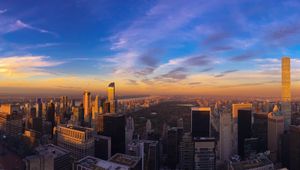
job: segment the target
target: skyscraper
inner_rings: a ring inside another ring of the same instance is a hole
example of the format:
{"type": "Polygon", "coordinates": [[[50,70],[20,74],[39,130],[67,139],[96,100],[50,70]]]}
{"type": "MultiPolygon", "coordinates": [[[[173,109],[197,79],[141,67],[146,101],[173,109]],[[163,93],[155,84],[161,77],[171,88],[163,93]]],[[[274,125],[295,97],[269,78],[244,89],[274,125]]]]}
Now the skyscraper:
{"type": "Polygon", "coordinates": [[[211,109],[208,107],[193,107],[191,110],[191,128],[192,136],[193,138],[198,137],[209,137],[210,133],[210,117],[211,109]]]}
{"type": "Polygon", "coordinates": [[[203,138],[194,138],[194,169],[197,170],[215,170],[216,168],[216,150],[215,152],[216,147],[216,143],[215,138],[205,137],[203,138]]]}
{"type": "Polygon", "coordinates": [[[273,111],[268,114],[268,148],[270,151],[270,159],[274,162],[276,162],[278,160],[279,156],[279,141],[281,140],[280,138],[284,131],[284,118],[281,113],[280,113],[278,108],[277,105],[275,105],[273,111]]]}
{"type": "Polygon", "coordinates": [[[241,103],[243,104],[233,104],[232,107],[232,119],[233,127],[232,140],[233,150],[233,154],[240,154],[240,156],[243,156],[243,152],[244,140],[251,137],[251,120],[252,104],[245,104],[241,103]]]}
{"type": "Polygon", "coordinates": [[[107,97],[110,107],[109,105],[109,110],[111,113],[115,113],[117,111],[116,109],[117,105],[116,107],[117,104],[115,96],[115,84],[116,83],[112,82],[108,85],[107,92],[107,97]]]}
{"type": "Polygon", "coordinates": [[[124,115],[120,115],[113,113],[109,113],[111,114],[105,114],[104,117],[104,135],[107,136],[111,137],[111,142],[112,146],[111,154],[113,155],[117,153],[125,153],[125,117],[124,115]]]}
{"type": "Polygon", "coordinates": [[[228,160],[231,154],[232,150],[232,146],[231,135],[232,137],[231,128],[231,115],[229,111],[225,110],[224,109],[220,115],[220,158],[223,162],[224,161],[228,160]]]}
{"type": "Polygon", "coordinates": [[[282,57],[282,101],[284,102],[291,101],[291,88],[290,71],[290,58],[288,57],[282,57]]]}
{"type": "Polygon", "coordinates": [[[286,130],[288,129],[290,124],[291,124],[291,88],[290,69],[290,58],[288,57],[282,57],[282,99],[281,110],[283,114],[285,122],[284,125],[286,130]]]}
{"type": "Polygon", "coordinates": [[[36,117],[41,118],[42,118],[42,99],[41,98],[37,98],[36,103],[36,117]]]}
{"type": "Polygon", "coordinates": [[[83,99],[84,115],[84,121],[89,123],[91,118],[91,99],[90,92],[86,91],[84,91],[83,95],[83,99]]]}

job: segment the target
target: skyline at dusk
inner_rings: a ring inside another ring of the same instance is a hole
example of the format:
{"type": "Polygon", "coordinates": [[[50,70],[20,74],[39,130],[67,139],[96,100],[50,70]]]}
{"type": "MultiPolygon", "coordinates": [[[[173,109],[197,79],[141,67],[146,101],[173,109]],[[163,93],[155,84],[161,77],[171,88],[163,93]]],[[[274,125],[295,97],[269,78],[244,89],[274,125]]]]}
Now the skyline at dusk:
{"type": "Polygon", "coordinates": [[[147,1],[135,1],[129,0],[123,3],[117,1],[101,0],[79,0],[70,2],[52,1],[41,2],[31,1],[0,1],[0,94],[6,95],[31,94],[53,95],[68,94],[81,95],[84,90],[104,94],[107,86],[110,82],[116,82],[116,90],[119,95],[136,95],[140,94],[161,95],[216,95],[277,97],[281,96],[281,57],[288,55],[291,59],[291,83],[292,97],[297,97],[296,91],[300,91],[300,27],[299,14],[300,2],[295,0],[279,1],[254,1],[246,0],[242,2],[234,0],[224,2],[216,0],[206,1],[192,1],[188,3],[182,0],[174,1],[163,0],[147,1]]]}

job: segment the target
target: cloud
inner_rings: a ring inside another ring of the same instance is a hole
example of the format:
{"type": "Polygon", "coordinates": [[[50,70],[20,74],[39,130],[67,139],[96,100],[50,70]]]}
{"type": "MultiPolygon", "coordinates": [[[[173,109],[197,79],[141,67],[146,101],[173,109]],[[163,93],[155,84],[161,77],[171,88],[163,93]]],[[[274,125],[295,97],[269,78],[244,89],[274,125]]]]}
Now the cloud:
{"type": "Polygon", "coordinates": [[[48,67],[53,67],[64,63],[62,62],[48,60],[51,58],[44,56],[11,56],[9,57],[1,57],[0,60],[0,75],[8,77],[28,77],[44,75],[48,75],[55,74],[50,71],[45,69],[48,67]]]}
{"type": "Polygon", "coordinates": [[[230,70],[228,70],[224,71],[219,74],[214,76],[215,77],[222,77],[230,73],[236,72],[240,70],[234,69],[230,70]]]}
{"type": "Polygon", "coordinates": [[[252,54],[241,54],[243,55],[238,55],[231,58],[229,59],[232,61],[234,61],[239,62],[248,60],[254,57],[252,54]]]}
{"type": "Polygon", "coordinates": [[[15,20],[14,18],[5,17],[0,19],[3,21],[0,24],[0,33],[4,34],[17,31],[23,29],[28,29],[36,31],[42,33],[50,34],[54,36],[59,36],[56,33],[45,29],[38,28],[26,23],[19,19],[15,20]]]}
{"type": "Polygon", "coordinates": [[[203,83],[201,82],[191,82],[187,84],[194,86],[195,85],[199,85],[203,83]]]}
{"type": "Polygon", "coordinates": [[[128,79],[127,80],[127,84],[132,85],[138,85],[137,81],[136,80],[128,79]]]}
{"type": "Polygon", "coordinates": [[[202,43],[204,45],[208,45],[212,44],[217,43],[224,40],[225,39],[229,37],[229,34],[225,32],[217,32],[219,33],[215,33],[213,34],[208,36],[202,43]]]}
{"type": "Polygon", "coordinates": [[[0,14],[3,14],[7,12],[7,9],[0,9],[0,14]]]}
{"type": "Polygon", "coordinates": [[[210,68],[205,68],[199,71],[202,72],[206,72],[210,71],[214,69],[213,67],[208,67],[210,68]]]}
{"type": "Polygon", "coordinates": [[[189,66],[202,66],[207,65],[213,63],[212,59],[206,56],[194,56],[196,57],[192,57],[186,58],[183,62],[183,63],[189,66]]]}
{"type": "Polygon", "coordinates": [[[157,65],[159,62],[158,56],[160,55],[161,56],[163,52],[163,50],[158,48],[153,48],[155,49],[150,49],[148,50],[143,54],[139,57],[140,62],[145,65],[148,66],[153,67],[157,66],[157,65]]]}
{"type": "Polygon", "coordinates": [[[183,67],[180,67],[176,68],[172,70],[167,73],[162,75],[155,78],[157,80],[169,82],[173,82],[175,80],[181,80],[186,79],[187,75],[186,73],[186,69],[183,67]]]}
{"type": "Polygon", "coordinates": [[[210,49],[213,51],[223,51],[221,52],[226,51],[232,50],[235,49],[231,46],[229,46],[223,45],[224,46],[221,45],[219,46],[215,46],[210,49]]]}
{"type": "Polygon", "coordinates": [[[56,46],[60,45],[62,43],[44,43],[40,44],[36,44],[26,45],[18,47],[17,48],[21,50],[35,49],[40,48],[44,48],[56,46]]]}

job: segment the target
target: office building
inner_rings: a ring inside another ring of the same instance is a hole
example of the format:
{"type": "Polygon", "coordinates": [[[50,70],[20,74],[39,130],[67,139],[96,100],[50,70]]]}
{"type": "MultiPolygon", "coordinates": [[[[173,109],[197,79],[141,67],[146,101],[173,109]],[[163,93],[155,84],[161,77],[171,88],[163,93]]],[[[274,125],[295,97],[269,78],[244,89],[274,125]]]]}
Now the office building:
{"type": "Polygon", "coordinates": [[[84,122],[86,123],[90,123],[91,119],[91,96],[89,91],[88,93],[87,89],[85,92],[84,90],[83,96],[83,100],[84,116],[84,122]]]}
{"type": "Polygon", "coordinates": [[[232,137],[232,141],[233,149],[232,147],[233,154],[239,154],[243,159],[244,155],[244,147],[243,149],[244,143],[244,139],[246,138],[250,138],[251,136],[251,129],[252,109],[252,104],[233,104],[232,107],[232,121],[233,130],[232,137]]]}
{"type": "Polygon", "coordinates": [[[249,158],[253,158],[258,152],[258,138],[245,138],[244,141],[244,158],[249,159],[249,158]]]}
{"type": "Polygon", "coordinates": [[[288,157],[289,161],[289,169],[292,170],[299,170],[300,168],[300,126],[291,125],[289,129],[290,132],[289,137],[289,153],[288,157]]]}
{"type": "Polygon", "coordinates": [[[211,109],[208,107],[193,107],[191,110],[191,128],[192,136],[193,138],[198,137],[209,137],[210,135],[210,119],[211,109]]]}
{"type": "Polygon", "coordinates": [[[253,118],[254,118],[253,129],[253,137],[258,138],[258,152],[264,152],[267,150],[268,138],[268,114],[263,112],[258,112],[260,113],[254,113],[253,118]]]}
{"type": "Polygon", "coordinates": [[[278,147],[279,148],[280,148],[279,144],[281,139],[281,135],[283,134],[284,130],[284,117],[280,112],[277,106],[278,105],[275,105],[273,111],[268,114],[268,150],[270,150],[270,158],[273,162],[277,162],[278,161],[280,156],[278,147]]]}
{"type": "Polygon", "coordinates": [[[42,100],[41,98],[37,98],[36,103],[36,113],[35,117],[40,118],[42,118],[43,109],[43,105],[42,100]]]}
{"type": "Polygon", "coordinates": [[[179,139],[178,129],[175,127],[171,127],[173,128],[168,129],[167,136],[167,155],[167,164],[168,168],[173,169],[175,169],[179,161],[179,143],[178,137],[179,139]]]}
{"type": "Polygon", "coordinates": [[[132,117],[130,116],[126,118],[125,134],[125,146],[127,147],[129,143],[131,143],[133,139],[134,127],[134,121],[132,117]]]}
{"type": "Polygon", "coordinates": [[[94,154],[94,147],[95,147],[93,134],[93,130],[94,129],[77,126],[69,126],[63,124],[57,125],[57,131],[56,129],[57,137],[57,145],[64,148],[69,150],[71,153],[71,157],[75,160],[77,160],[89,155],[93,156],[94,154]]]}
{"type": "Polygon", "coordinates": [[[103,133],[105,136],[109,136],[111,137],[112,151],[112,155],[116,154],[117,153],[125,153],[125,117],[126,116],[113,113],[109,113],[104,115],[104,129],[103,133]]]}
{"type": "Polygon", "coordinates": [[[70,153],[69,151],[58,146],[56,146],[52,144],[47,144],[49,145],[44,145],[38,146],[35,150],[36,154],[31,156],[28,156],[22,160],[24,161],[26,166],[26,170],[70,170],[72,169],[70,153]]]}
{"type": "Polygon", "coordinates": [[[100,135],[95,135],[95,157],[99,158],[103,160],[108,160],[111,156],[111,137],[100,135]]]}
{"type": "Polygon", "coordinates": [[[128,154],[133,156],[137,156],[141,158],[142,164],[142,170],[159,170],[160,166],[160,156],[159,143],[158,141],[146,140],[135,140],[128,144],[128,154]]]}
{"type": "Polygon", "coordinates": [[[232,134],[231,125],[231,115],[229,110],[225,109],[220,113],[220,133],[219,146],[220,160],[225,161],[229,159],[231,155],[232,151],[232,134]]]}
{"type": "Polygon", "coordinates": [[[14,136],[14,137],[22,135],[23,130],[22,123],[22,115],[20,114],[19,107],[15,105],[7,104],[1,104],[0,109],[0,131],[9,136],[14,136]]]}
{"type": "Polygon", "coordinates": [[[215,138],[203,137],[199,138],[194,138],[194,169],[197,170],[215,170],[216,168],[216,142],[215,138]]]}
{"type": "Polygon", "coordinates": [[[194,165],[194,142],[192,141],[192,137],[190,133],[185,133],[182,138],[181,142],[180,143],[180,151],[179,155],[180,168],[183,170],[192,170],[194,165]]]}
{"type": "Polygon", "coordinates": [[[110,106],[109,105],[109,109],[110,113],[116,113],[117,109],[117,102],[115,94],[115,84],[116,83],[112,82],[108,85],[107,90],[107,99],[110,106]]]}

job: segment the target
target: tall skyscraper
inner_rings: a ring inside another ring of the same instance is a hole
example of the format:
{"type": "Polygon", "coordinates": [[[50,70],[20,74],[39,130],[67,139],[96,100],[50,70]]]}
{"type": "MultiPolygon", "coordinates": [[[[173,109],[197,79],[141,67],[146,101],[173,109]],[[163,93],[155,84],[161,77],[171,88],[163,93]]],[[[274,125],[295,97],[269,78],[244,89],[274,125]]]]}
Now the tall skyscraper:
{"type": "Polygon", "coordinates": [[[288,57],[282,57],[282,97],[281,110],[285,120],[284,122],[285,130],[287,130],[288,129],[290,124],[291,124],[291,88],[290,69],[290,58],[288,57]]]}
{"type": "Polygon", "coordinates": [[[282,101],[284,102],[291,101],[291,87],[290,70],[290,58],[288,57],[282,57],[282,101]]]}
{"type": "Polygon", "coordinates": [[[117,153],[125,153],[125,117],[126,116],[113,113],[109,113],[111,114],[105,114],[104,117],[104,130],[103,132],[105,136],[110,136],[111,138],[112,149],[111,154],[113,155],[117,153]]]}
{"type": "Polygon", "coordinates": [[[216,168],[216,150],[215,152],[216,147],[216,143],[215,138],[205,137],[203,138],[194,138],[194,169],[197,170],[215,170],[216,168]]]}
{"type": "Polygon", "coordinates": [[[86,91],[84,91],[83,95],[83,99],[84,115],[84,121],[88,123],[90,122],[91,118],[91,99],[90,92],[86,91]]]}
{"type": "Polygon", "coordinates": [[[193,107],[191,110],[191,128],[192,136],[193,138],[198,137],[209,137],[210,133],[210,117],[211,109],[208,107],[193,107]]]}
{"type": "Polygon", "coordinates": [[[243,152],[244,140],[251,137],[251,120],[252,104],[245,104],[241,103],[243,104],[233,104],[232,107],[232,120],[233,126],[232,141],[233,149],[232,147],[233,153],[234,154],[238,154],[241,156],[243,156],[243,152]]]}
{"type": "Polygon", "coordinates": [[[107,99],[109,103],[110,107],[109,105],[109,110],[111,113],[115,113],[117,110],[116,111],[117,106],[117,102],[115,96],[115,84],[116,83],[112,82],[108,85],[107,92],[107,99]]]}
{"type": "Polygon", "coordinates": [[[273,162],[277,162],[279,157],[279,145],[281,138],[282,133],[283,135],[284,129],[284,118],[280,112],[277,106],[278,105],[275,105],[273,111],[268,114],[268,148],[270,151],[270,158],[273,162]]]}
{"type": "Polygon", "coordinates": [[[268,130],[268,114],[264,112],[258,112],[260,113],[256,113],[252,116],[254,117],[253,130],[253,137],[259,138],[258,139],[258,152],[264,152],[267,150],[268,136],[267,134],[268,130]]]}
{"type": "Polygon", "coordinates": [[[41,118],[42,118],[42,99],[41,98],[37,98],[36,103],[36,117],[41,118]]]}

